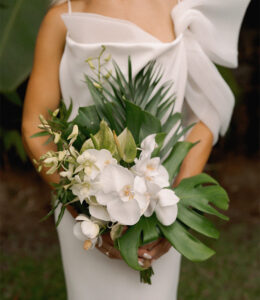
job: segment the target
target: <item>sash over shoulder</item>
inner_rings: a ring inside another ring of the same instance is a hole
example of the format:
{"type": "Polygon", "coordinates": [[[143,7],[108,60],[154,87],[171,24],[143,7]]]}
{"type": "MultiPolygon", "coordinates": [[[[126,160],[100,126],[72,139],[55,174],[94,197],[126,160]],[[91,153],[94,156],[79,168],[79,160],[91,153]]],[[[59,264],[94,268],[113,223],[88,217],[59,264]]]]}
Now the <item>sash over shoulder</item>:
{"type": "Polygon", "coordinates": [[[186,51],[187,61],[187,69],[188,75],[185,94],[186,101],[198,119],[204,122],[210,129],[214,136],[214,143],[216,143],[219,133],[224,136],[229,125],[234,105],[234,97],[229,87],[219,73],[215,64],[232,68],[237,67],[238,63],[238,38],[243,18],[250,0],[183,0],[172,13],[177,36],[182,33],[186,51]]]}

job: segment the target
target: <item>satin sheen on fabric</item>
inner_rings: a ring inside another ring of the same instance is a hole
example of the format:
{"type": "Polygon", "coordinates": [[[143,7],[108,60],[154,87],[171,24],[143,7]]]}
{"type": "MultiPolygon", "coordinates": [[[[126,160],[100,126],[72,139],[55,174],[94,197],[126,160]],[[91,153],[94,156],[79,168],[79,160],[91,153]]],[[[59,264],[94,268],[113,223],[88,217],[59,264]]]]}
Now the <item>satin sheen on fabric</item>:
{"type": "MultiPolygon", "coordinates": [[[[60,82],[63,99],[67,105],[73,100],[73,109],[71,120],[75,117],[79,107],[93,104],[84,80],[84,74],[92,75],[91,70],[85,60],[90,57],[95,57],[101,52],[101,45],[106,45],[106,50],[118,64],[126,76],[127,73],[127,57],[131,54],[134,75],[151,60],[156,59],[158,64],[162,66],[163,72],[162,82],[170,80],[174,82],[171,92],[176,93],[175,112],[185,112],[186,124],[201,120],[210,128],[214,136],[214,143],[217,142],[219,134],[224,135],[228,127],[234,106],[234,97],[230,89],[218,72],[214,64],[230,67],[237,67],[237,50],[238,38],[241,25],[249,0],[184,0],[176,5],[171,13],[176,35],[176,40],[165,44],[132,22],[91,13],[75,12],[71,11],[62,15],[67,31],[66,43],[60,66],[60,82]]],[[[111,260],[96,250],[86,252],[81,242],[74,237],[72,231],[74,221],[70,214],[66,211],[58,230],[68,295],[68,300],[99,300],[103,299],[112,300],[176,300],[181,256],[176,250],[172,249],[153,264],[155,273],[152,279],[153,284],[149,286],[140,283],[138,272],[132,270],[123,261],[111,260]]]]}

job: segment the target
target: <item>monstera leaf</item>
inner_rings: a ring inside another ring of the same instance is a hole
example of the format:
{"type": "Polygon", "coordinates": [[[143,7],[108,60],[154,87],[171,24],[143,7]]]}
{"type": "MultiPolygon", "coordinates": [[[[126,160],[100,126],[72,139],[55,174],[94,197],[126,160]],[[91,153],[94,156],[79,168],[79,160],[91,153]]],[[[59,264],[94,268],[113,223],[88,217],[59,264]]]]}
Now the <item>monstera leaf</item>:
{"type": "Polygon", "coordinates": [[[19,84],[23,82],[29,74],[32,66],[34,46],[35,46],[35,41],[39,26],[48,6],[49,0],[1,0],[0,13],[0,92],[6,92],[15,90],[19,84]]]}
{"type": "Polygon", "coordinates": [[[175,190],[175,193],[179,196],[180,200],[178,204],[178,214],[177,219],[171,226],[164,226],[158,221],[155,215],[149,218],[142,217],[138,223],[127,230],[125,234],[117,240],[117,246],[120,251],[123,258],[127,264],[136,270],[141,271],[145,270],[138,264],[138,258],[137,251],[140,246],[155,240],[160,236],[164,236],[172,245],[180,253],[191,261],[203,261],[211,257],[215,252],[193,235],[193,231],[199,233],[207,237],[218,239],[219,233],[211,221],[208,220],[202,213],[211,214],[228,221],[228,218],[215,209],[212,204],[218,208],[226,210],[228,207],[229,200],[226,193],[213,178],[206,174],[202,174],[183,180],[175,190]]]}

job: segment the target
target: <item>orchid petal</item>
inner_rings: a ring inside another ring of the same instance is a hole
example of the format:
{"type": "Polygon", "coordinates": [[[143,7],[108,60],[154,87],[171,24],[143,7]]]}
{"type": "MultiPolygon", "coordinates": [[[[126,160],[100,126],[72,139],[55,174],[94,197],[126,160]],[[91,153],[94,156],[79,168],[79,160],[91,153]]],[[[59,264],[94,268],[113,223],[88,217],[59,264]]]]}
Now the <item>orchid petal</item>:
{"type": "Polygon", "coordinates": [[[141,177],[137,176],[136,176],[134,180],[134,191],[135,191],[142,194],[146,192],[147,191],[146,182],[145,184],[145,179],[141,177]]]}
{"type": "Polygon", "coordinates": [[[132,225],[136,224],[139,220],[141,216],[141,211],[138,204],[135,200],[131,200],[127,202],[122,202],[122,201],[118,199],[108,203],[107,208],[110,216],[121,224],[124,225],[132,225]]]}
{"type": "Polygon", "coordinates": [[[102,186],[104,193],[108,193],[116,191],[116,192],[120,192],[124,186],[128,185],[132,185],[134,181],[134,176],[131,171],[119,165],[108,165],[100,175],[100,185],[102,186]]]}
{"type": "Polygon", "coordinates": [[[158,219],[163,225],[168,226],[170,225],[176,220],[178,211],[178,206],[176,205],[169,206],[163,207],[159,205],[157,205],[155,209],[156,215],[158,219]]]}
{"type": "Polygon", "coordinates": [[[103,206],[94,205],[90,205],[89,207],[89,211],[91,215],[92,216],[98,219],[105,221],[111,221],[111,220],[106,208],[103,206]]]}
{"type": "Polygon", "coordinates": [[[81,226],[81,222],[77,222],[74,226],[73,229],[73,233],[76,238],[82,241],[85,241],[87,239],[85,235],[82,233],[81,226]]]}
{"type": "Polygon", "coordinates": [[[178,203],[179,202],[179,198],[178,197],[173,190],[169,189],[162,189],[157,195],[159,199],[159,205],[163,207],[174,205],[178,203]]]}
{"type": "Polygon", "coordinates": [[[102,205],[108,205],[106,204],[118,197],[117,193],[113,192],[107,194],[102,192],[99,192],[95,194],[97,202],[102,205]]]}
{"type": "Polygon", "coordinates": [[[150,202],[145,212],[144,211],[144,216],[149,217],[154,213],[156,205],[157,205],[157,198],[153,197],[154,198],[150,199],[150,202]]]}
{"type": "Polygon", "coordinates": [[[99,232],[99,226],[91,221],[89,220],[87,221],[85,221],[81,222],[81,228],[82,232],[88,239],[92,239],[96,237],[98,237],[97,236],[99,232]]]}
{"type": "Polygon", "coordinates": [[[150,202],[150,198],[148,194],[145,194],[135,193],[135,196],[134,197],[138,204],[140,208],[141,212],[142,215],[146,210],[148,207],[150,202]]]}
{"type": "Polygon", "coordinates": [[[86,215],[82,214],[79,214],[75,219],[75,220],[80,221],[89,221],[89,219],[86,215]]]}

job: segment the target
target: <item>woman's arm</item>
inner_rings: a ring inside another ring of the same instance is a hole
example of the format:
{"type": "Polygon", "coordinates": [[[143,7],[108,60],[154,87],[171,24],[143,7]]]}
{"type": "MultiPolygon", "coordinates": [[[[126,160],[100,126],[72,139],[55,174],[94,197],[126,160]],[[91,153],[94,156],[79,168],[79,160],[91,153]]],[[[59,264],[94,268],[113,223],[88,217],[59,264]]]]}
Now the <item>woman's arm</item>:
{"type": "MultiPolygon", "coordinates": [[[[36,138],[29,138],[34,134],[39,131],[38,127],[39,121],[39,115],[42,114],[47,120],[48,116],[48,109],[54,110],[58,107],[60,99],[59,74],[59,66],[63,51],[66,32],[65,27],[60,16],[65,8],[59,6],[49,10],[42,23],[39,31],[36,44],[34,60],[32,72],[29,81],[26,93],[22,121],[22,135],[25,147],[30,158],[33,159],[39,159],[39,157],[48,151],[56,149],[55,143],[51,143],[47,145],[43,145],[46,140],[46,137],[36,138]]],[[[46,175],[45,170],[40,173],[46,182],[58,182],[59,178],[58,174],[46,175]]]]}
{"type": "Polygon", "coordinates": [[[213,137],[212,133],[209,129],[204,123],[200,121],[193,127],[186,139],[186,141],[193,142],[191,143],[200,142],[191,149],[186,157],[183,162],[178,175],[173,185],[175,188],[179,184],[182,179],[190,177],[201,173],[203,170],[208,159],[212,149],[213,137]]]}

